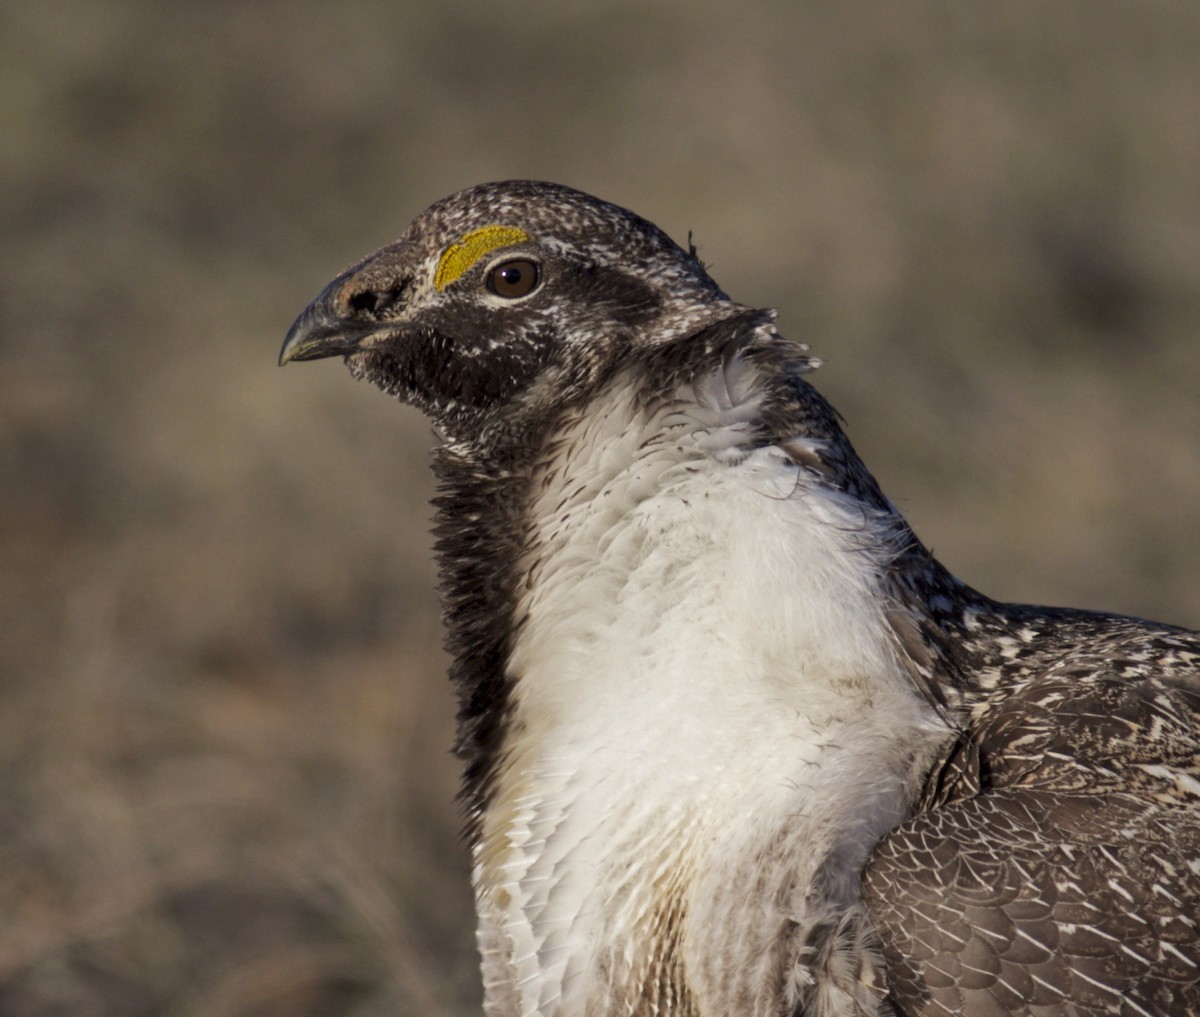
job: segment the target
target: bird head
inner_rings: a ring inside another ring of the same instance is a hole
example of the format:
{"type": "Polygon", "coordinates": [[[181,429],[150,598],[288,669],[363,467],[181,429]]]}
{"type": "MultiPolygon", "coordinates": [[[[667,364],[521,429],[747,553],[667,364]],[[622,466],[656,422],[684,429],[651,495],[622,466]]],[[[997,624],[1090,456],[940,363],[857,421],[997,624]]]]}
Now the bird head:
{"type": "Polygon", "coordinates": [[[478,185],[439,201],[415,219],[398,239],[336,277],[304,310],[290,329],[280,354],[280,363],[342,355],[353,373],[428,414],[449,437],[462,441],[480,437],[495,420],[570,402],[607,377],[638,348],[672,343],[745,309],[723,295],[692,251],[684,251],[656,226],[619,207],[559,185],[527,180],[478,185]]]}

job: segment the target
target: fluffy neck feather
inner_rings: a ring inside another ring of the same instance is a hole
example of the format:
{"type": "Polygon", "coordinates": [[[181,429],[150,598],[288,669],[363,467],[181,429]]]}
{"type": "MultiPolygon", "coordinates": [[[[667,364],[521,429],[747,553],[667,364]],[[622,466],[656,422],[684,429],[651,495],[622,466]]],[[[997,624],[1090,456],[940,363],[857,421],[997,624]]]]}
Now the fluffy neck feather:
{"type": "MultiPolygon", "coordinates": [[[[912,537],[857,464],[822,402],[809,407],[811,427],[774,443],[762,434],[775,409],[765,379],[775,375],[743,348],[686,372],[675,366],[656,389],[637,371],[622,372],[580,413],[569,415],[530,463],[491,475],[491,485],[524,483],[519,512],[490,534],[489,551],[509,554],[506,571],[474,577],[507,604],[509,625],[486,641],[482,623],[451,630],[461,673],[484,660],[504,663],[464,700],[464,731],[478,751],[475,836],[485,974],[492,1013],[579,1013],[590,1007],[662,1006],[675,1012],[770,1012],[780,1000],[755,997],[767,985],[801,998],[827,996],[831,1015],[859,991],[870,1004],[869,950],[839,963],[856,973],[841,987],[817,962],[805,963],[841,935],[853,938],[858,872],[874,839],[904,816],[927,748],[946,731],[911,681],[890,616],[888,576],[912,537]],[[843,466],[841,486],[829,482],[832,464],[843,466]]],[[[474,508],[479,520],[502,512],[494,494],[474,508]]],[[[460,579],[450,612],[471,606],[460,579]]],[[[461,546],[450,561],[466,567],[472,550],[461,546]]]]}

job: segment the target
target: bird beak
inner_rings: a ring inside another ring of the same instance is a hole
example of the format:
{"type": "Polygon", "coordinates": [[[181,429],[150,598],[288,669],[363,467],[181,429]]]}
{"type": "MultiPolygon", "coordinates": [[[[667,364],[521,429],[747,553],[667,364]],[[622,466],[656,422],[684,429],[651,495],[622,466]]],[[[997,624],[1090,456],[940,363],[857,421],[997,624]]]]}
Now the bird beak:
{"type": "Polygon", "coordinates": [[[305,308],[288,331],[279,355],[279,366],[292,361],[311,360],[336,356],[346,356],[357,351],[362,340],[374,330],[371,326],[350,320],[339,313],[337,299],[346,280],[343,275],[331,283],[305,308]]]}

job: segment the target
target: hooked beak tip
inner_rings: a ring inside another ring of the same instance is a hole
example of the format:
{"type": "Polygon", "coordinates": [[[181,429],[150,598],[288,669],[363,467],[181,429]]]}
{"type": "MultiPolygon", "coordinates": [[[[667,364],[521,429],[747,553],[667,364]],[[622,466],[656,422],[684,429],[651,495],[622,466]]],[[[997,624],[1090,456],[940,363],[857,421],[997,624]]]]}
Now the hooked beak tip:
{"type": "Polygon", "coordinates": [[[288,332],[279,353],[278,362],[281,366],[293,361],[311,360],[349,354],[355,351],[362,336],[361,331],[333,312],[330,299],[330,292],[328,288],[309,304],[294,322],[288,332]]]}

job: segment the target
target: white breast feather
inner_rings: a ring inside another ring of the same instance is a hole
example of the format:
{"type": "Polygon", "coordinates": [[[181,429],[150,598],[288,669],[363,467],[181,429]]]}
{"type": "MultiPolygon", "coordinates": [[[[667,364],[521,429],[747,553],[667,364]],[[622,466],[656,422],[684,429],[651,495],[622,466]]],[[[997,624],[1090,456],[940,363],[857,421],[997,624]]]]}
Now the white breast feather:
{"type": "MultiPolygon", "coordinates": [[[[904,815],[915,761],[940,725],[902,672],[888,634],[878,572],[889,551],[889,520],[821,486],[778,447],[747,449],[748,423],[756,417],[753,368],[735,359],[654,412],[635,409],[633,379],[619,380],[570,432],[534,507],[533,578],[519,614],[526,614],[509,663],[515,684],[514,718],[496,798],[485,819],[476,872],[490,1012],[546,1015],[628,1011],[672,940],[700,1013],[746,1011],[745,987],[767,984],[787,928],[803,927],[855,901],[858,872],[873,842],[904,815]]],[[[767,1012],[772,1001],[753,999],[752,1012],[767,1012]]]]}

